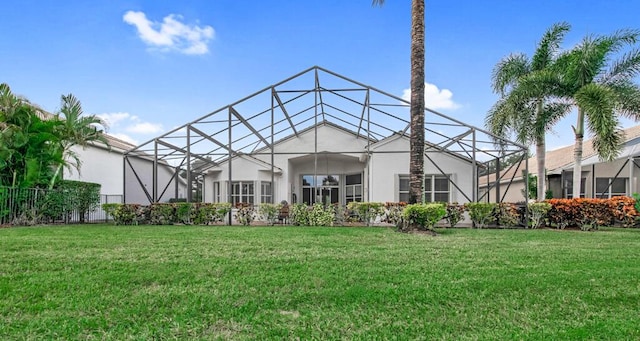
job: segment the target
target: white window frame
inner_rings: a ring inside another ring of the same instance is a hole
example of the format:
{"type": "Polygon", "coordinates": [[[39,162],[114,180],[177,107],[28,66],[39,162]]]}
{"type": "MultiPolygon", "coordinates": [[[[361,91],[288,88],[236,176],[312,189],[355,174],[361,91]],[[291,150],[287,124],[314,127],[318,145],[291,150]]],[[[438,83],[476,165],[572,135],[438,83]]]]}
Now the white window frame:
{"type": "Polygon", "coordinates": [[[345,188],[344,191],[345,204],[353,201],[357,201],[359,202],[363,201],[363,186],[362,182],[364,177],[362,173],[356,173],[352,174],[346,174],[344,177],[345,188]],[[360,184],[353,184],[347,185],[347,177],[355,175],[360,175],[360,184]],[[348,194],[351,189],[351,195],[348,194]],[[360,194],[355,194],[358,193],[358,188],[360,194]]]}
{"type": "MultiPolygon", "coordinates": [[[[435,196],[437,194],[447,194],[448,200],[447,202],[451,202],[452,194],[451,189],[451,185],[450,181],[451,175],[449,174],[425,174],[424,179],[425,183],[423,189],[423,198],[424,202],[434,202],[435,196]],[[435,191],[435,178],[442,179],[447,179],[447,191],[435,191]],[[431,185],[431,190],[427,190],[426,182],[429,181],[431,185]]],[[[397,176],[398,184],[397,188],[398,200],[396,201],[404,201],[401,198],[402,194],[409,194],[410,190],[409,187],[406,191],[400,189],[400,182],[404,179],[410,179],[410,175],[402,174],[397,176]]]]}
{"type": "Polygon", "coordinates": [[[255,189],[255,185],[254,181],[231,181],[231,205],[235,205],[239,203],[248,203],[252,205],[255,204],[255,196],[256,194],[255,189]],[[247,194],[243,193],[243,186],[245,185],[249,186],[250,190],[247,194]],[[238,185],[239,193],[234,192],[235,185],[238,185]]]}
{"type": "Polygon", "coordinates": [[[220,181],[214,181],[213,184],[213,202],[219,203],[220,201],[221,203],[221,185],[220,181]]]}
{"type": "Polygon", "coordinates": [[[261,189],[260,198],[260,203],[273,203],[273,199],[272,195],[271,190],[265,190],[265,185],[269,185],[273,190],[273,185],[271,181],[261,181],[260,184],[260,191],[261,189]]]}

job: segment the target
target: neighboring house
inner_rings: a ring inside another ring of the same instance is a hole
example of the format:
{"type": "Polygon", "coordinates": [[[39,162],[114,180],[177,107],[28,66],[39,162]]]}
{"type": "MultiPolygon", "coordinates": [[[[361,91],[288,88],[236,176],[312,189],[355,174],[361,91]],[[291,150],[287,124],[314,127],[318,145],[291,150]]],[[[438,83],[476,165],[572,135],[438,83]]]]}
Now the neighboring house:
{"type": "MultiPolygon", "coordinates": [[[[305,203],[346,204],[353,201],[392,202],[409,201],[410,122],[408,101],[319,67],[313,67],[188,123],[132,149],[124,154],[126,191],[125,202],[143,204],[166,201],[180,195],[180,178],[187,182],[186,201],[246,203],[305,203]]],[[[512,153],[526,154],[526,147],[505,140],[499,148],[494,143],[495,137],[484,131],[425,107],[425,171],[424,194],[425,201],[455,202],[464,203],[478,200],[478,171],[482,166],[482,160],[495,158],[505,150],[512,153]]]]}
{"type": "Polygon", "coordinates": [[[131,144],[107,134],[104,134],[109,146],[97,141],[89,143],[88,147],[75,146],[71,148],[78,156],[81,162],[79,173],[75,168],[69,169],[65,168],[63,178],[69,180],[74,180],[101,184],[101,194],[106,195],[122,195],[124,190],[124,167],[122,155],[128,150],[135,147],[131,144]]]}
{"type": "MultiPolygon", "coordinates": [[[[640,191],[638,180],[640,164],[640,125],[623,130],[625,137],[621,153],[616,160],[609,162],[602,162],[593,148],[591,139],[584,141],[584,145],[582,165],[582,174],[581,197],[594,198],[607,198],[619,195],[630,195],[640,191]]],[[[546,158],[547,190],[551,192],[553,198],[572,198],[574,154],[574,146],[571,145],[546,152],[546,158]]],[[[505,197],[503,201],[516,202],[525,200],[522,192],[524,185],[522,174],[525,165],[523,161],[519,166],[515,165],[511,168],[504,169],[500,175],[499,190],[495,179],[497,174],[491,174],[480,179],[482,200],[495,201],[498,192],[505,197]]],[[[529,172],[533,175],[537,174],[537,165],[535,157],[528,159],[529,172]]]]}

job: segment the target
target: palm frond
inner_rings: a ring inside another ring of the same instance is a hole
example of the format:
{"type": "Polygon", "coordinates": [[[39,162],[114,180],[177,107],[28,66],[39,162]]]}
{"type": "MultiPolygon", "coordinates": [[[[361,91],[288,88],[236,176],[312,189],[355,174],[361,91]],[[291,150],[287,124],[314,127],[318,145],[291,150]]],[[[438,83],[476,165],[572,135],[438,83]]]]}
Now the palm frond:
{"type": "Polygon", "coordinates": [[[492,72],[492,87],[495,92],[503,95],[507,92],[508,88],[514,86],[519,78],[530,72],[530,63],[525,54],[511,54],[500,61],[494,68],[492,72]]]}
{"type": "Polygon", "coordinates": [[[532,58],[532,70],[541,70],[550,65],[553,61],[567,32],[570,30],[571,26],[565,22],[560,22],[553,25],[546,31],[538,45],[538,46],[532,58]]]}
{"type": "Polygon", "coordinates": [[[622,139],[619,133],[619,121],[614,111],[615,103],[615,94],[608,88],[598,84],[592,83],[582,88],[576,95],[576,101],[585,114],[588,128],[594,135],[593,146],[601,159],[609,161],[614,160],[619,153],[621,146],[622,139]]]}
{"type": "Polygon", "coordinates": [[[614,82],[623,79],[630,79],[634,77],[640,73],[640,50],[635,49],[625,54],[620,58],[614,61],[608,71],[602,77],[598,82],[606,84],[614,82]]]}
{"type": "Polygon", "coordinates": [[[625,117],[635,119],[636,121],[640,120],[640,86],[627,79],[623,80],[619,80],[607,85],[615,95],[615,112],[625,117]]]}
{"type": "Polygon", "coordinates": [[[557,101],[553,102],[548,102],[544,104],[543,109],[536,117],[536,119],[532,126],[535,136],[542,136],[553,129],[554,126],[571,111],[572,105],[571,103],[557,101]]]}
{"type": "Polygon", "coordinates": [[[516,98],[520,101],[524,101],[543,98],[564,96],[568,94],[570,90],[570,88],[561,76],[553,70],[549,68],[541,70],[533,71],[522,77],[518,81],[518,86],[513,89],[509,95],[516,98]]]}

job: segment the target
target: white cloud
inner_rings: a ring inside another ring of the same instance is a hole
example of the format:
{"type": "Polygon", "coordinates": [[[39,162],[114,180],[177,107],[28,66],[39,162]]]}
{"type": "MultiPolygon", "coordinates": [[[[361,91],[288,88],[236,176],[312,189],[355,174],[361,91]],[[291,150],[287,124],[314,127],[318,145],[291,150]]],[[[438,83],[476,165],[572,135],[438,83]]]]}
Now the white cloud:
{"type": "MultiPolygon", "coordinates": [[[[452,100],[453,94],[450,90],[446,89],[440,90],[435,84],[425,83],[425,107],[435,110],[440,109],[456,109],[461,106],[457,103],[452,100]]],[[[404,89],[403,91],[402,98],[407,101],[410,101],[411,95],[411,89],[404,89]]]]}
{"type": "Polygon", "coordinates": [[[138,116],[130,114],[126,112],[116,112],[114,113],[109,113],[97,114],[97,116],[106,121],[109,127],[109,135],[111,135],[126,141],[137,144],[140,137],[139,135],[157,134],[163,131],[163,126],[159,123],[154,123],[142,121],[138,116]],[[130,133],[136,135],[137,138],[132,137],[125,133],[130,133]]]}
{"type": "Polygon", "coordinates": [[[108,113],[95,115],[97,116],[106,122],[109,127],[117,126],[120,122],[128,118],[130,118],[130,113],[119,112],[117,113],[108,113]]]}
{"type": "Polygon", "coordinates": [[[161,124],[146,122],[139,122],[127,127],[125,130],[128,132],[140,134],[149,134],[158,133],[162,131],[163,129],[161,124]]]}
{"type": "Polygon", "coordinates": [[[126,23],[136,27],[140,38],[148,45],[159,49],[163,51],[177,51],[184,54],[195,55],[204,54],[208,53],[208,42],[214,38],[214,29],[210,26],[206,25],[202,27],[195,25],[188,25],[181,22],[182,16],[173,14],[166,16],[161,23],[148,20],[144,12],[129,11],[124,14],[123,19],[126,23]]]}

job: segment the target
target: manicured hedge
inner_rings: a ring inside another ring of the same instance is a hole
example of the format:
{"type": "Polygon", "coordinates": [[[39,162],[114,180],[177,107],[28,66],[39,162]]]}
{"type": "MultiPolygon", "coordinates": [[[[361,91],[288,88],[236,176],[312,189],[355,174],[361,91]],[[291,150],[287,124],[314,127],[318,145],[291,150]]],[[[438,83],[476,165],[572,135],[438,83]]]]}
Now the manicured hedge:
{"type": "Polygon", "coordinates": [[[635,199],[623,196],[606,199],[590,199],[586,198],[564,199],[550,199],[545,201],[552,205],[548,215],[548,219],[551,226],[561,229],[568,227],[578,227],[584,230],[596,229],[600,226],[619,224],[625,227],[629,227],[634,225],[638,216],[635,206],[635,199]]]}
{"type": "Polygon", "coordinates": [[[219,222],[223,222],[231,209],[231,205],[227,203],[158,203],[145,206],[137,204],[103,204],[102,206],[106,213],[108,213],[116,225],[127,225],[150,224],[155,225],[188,224],[207,225],[219,222]]]}
{"type": "MultiPolygon", "coordinates": [[[[592,230],[602,226],[620,225],[626,227],[635,226],[639,215],[636,209],[636,199],[628,197],[615,197],[610,199],[551,199],[541,202],[518,206],[511,203],[468,203],[463,205],[455,203],[450,204],[434,203],[408,205],[404,203],[350,203],[346,208],[335,205],[324,205],[317,203],[313,205],[297,204],[290,205],[289,218],[290,224],[304,226],[340,226],[348,222],[372,223],[381,222],[393,224],[400,229],[405,229],[409,226],[417,227],[421,229],[431,229],[441,221],[451,227],[458,226],[467,213],[476,228],[491,227],[523,227],[526,219],[529,223],[527,228],[538,228],[544,226],[560,229],[575,227],[585,230],[592,230]],[[528,211],[528,220],[524,216],[524,211],[528,211]]],[[[232,205],[225,203],[180,203],[155,204],[144,206],[133,204],[106,204],[102,206],[118,225],[139,224],[191,224],[206,225],[225,221],[232,205]]],[[[281,206],[273,204],[262,204],[257,211],[249,205],[236,206],[235,218],[238,223],[248,225],[258,217],[271,225],[275,223],[281,206]]]]}

